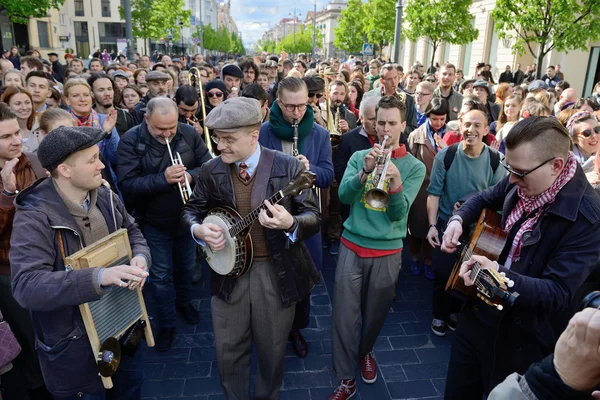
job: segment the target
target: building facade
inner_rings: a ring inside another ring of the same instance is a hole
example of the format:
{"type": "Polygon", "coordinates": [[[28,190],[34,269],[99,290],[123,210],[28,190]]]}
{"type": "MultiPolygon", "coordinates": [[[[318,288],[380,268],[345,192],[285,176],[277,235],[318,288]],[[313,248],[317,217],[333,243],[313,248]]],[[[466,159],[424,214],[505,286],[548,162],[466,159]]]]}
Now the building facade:
{"type": "MultiPolygon", "coordinates": [[[[463,71],[465,77],[472,77],[475,73],[476,65],[482,62],[490,64],[495,81],[509,64],[514,71],[516,64],[521,64],[523,70],[529,65],[536,63],[533,56],[528,52],[521,56],[514,54],[511,48],[515,41],[516,31],[506,39],[500,39],[494,28],[494,22],[491,13],[496,4],[496,0],[473,0],[470,10],[473,26],[479,30],[479,35],[476,40],[466,45],[460,45],[442,44],[437,50],[434,61],[441,65],[446,62],[450,62],[463,71]]],[[[600,42],[590,43],[587,51],[575,50],[565,53],[552,51],[545,57],[543,66],[537,66],[544,71],[550,65],[560,65],[566,79],[579,95],[585,97],[590,95],[596,82],[600,81],[600,42]]],[[[424,39],[414,42],[404,39],[401,46],[399,63],[407,69],[416,62],[421,62],[426,68],[430,65],[433,50],[431,45],[424,39]]],[[[405,8],[409,0],[402,0],[405,8]]]]}

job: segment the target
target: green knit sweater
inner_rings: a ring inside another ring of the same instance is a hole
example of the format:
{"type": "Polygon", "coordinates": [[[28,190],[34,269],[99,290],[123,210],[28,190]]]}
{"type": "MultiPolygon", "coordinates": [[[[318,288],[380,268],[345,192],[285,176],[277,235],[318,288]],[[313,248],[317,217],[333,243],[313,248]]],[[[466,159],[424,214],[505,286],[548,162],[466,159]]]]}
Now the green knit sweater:
{"type": "Polygon", "coordinates": [[[394,250],[402,247],[402,240],[406,237],[408,216],[410,208],[420,188],[425,176],[425,165],[410,154],[391,160],[400,172],[402,183],[402,188],[400,192],[390,195],[390,200],[386,209],[374,209],[365,203],[365,194],[370,188],[370,183],[361,184],[358,176],[364,165],[364,158],[370,149],[355,152],[350,159],[339,187],[338,195],[342,203],[351,205],[350,215],[344,224],[343,238],[361,247],[379,250],[394,250]]]}

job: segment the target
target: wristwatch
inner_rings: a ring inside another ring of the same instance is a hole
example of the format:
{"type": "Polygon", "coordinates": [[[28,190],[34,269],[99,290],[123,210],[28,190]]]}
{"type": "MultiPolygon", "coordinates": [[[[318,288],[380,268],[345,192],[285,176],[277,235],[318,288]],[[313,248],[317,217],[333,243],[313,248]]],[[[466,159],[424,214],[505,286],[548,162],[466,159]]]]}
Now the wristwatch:
{"type": "Polygon", "coordinates": [[[463,222],[462,218],[458,215],[453,215],[449,220],[447,224],[448,226],[451,222],[456,221],[458,221],[462,226],[463,222]]]}
{"type": "Polygon", "coordinates": [[[2,194],[6,195],[4,196],[12,197],[18,194],[20,192],[17,190],[13,193],[9,192],[4,189],[2,189],[2,194]]]}

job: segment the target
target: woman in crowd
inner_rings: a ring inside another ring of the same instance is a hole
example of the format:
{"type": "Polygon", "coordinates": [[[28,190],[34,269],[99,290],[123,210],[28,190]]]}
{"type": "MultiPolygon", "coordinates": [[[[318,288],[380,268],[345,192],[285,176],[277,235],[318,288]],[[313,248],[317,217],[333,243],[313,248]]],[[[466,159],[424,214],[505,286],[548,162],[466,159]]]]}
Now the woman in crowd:
{"type": "Polygon", "coordinates": [[[521,98],[517,95],[510,95],[503,101],[496,128],[497,131],[496,136],[496,140],[500,143],[504,139],[512,127],[519,121],[520,108],[521,98]]]}
{"type": "Polygon", "coordinates": [[[49,132],[59,127],[64,126],[74,126],[75,122],[72,117],[70,113],[62,109],[58,108],[54,108],[52,109],[48,109],[43,112],[39,120],[38,141],[41,142],[49,132]]]}
{"type": "Polygon", "coordinates": [[[142,93],[138,87],[134,85],[127,85],[122,92],[122,103],[124,107],[131,113],[135,107],[143,96],[142,93]]]}
{"type": "Polygon", "coordinates": [[[512,90],[511,86],[507,83],[502,83],[498,85],[498,86],[495,93],[496,100],[494,101],[498,104],[503,104],[506,98],[510,96],[512,94],[512,90]]]}
{"type": "Polygon", "coordinates": [[[599,106],[595,104],[593,100],[590,98],[585,99],[581,98],[573,105],[573,108],[580,111],[587,111],[591,113],[595,113],[599,108],[599,106]]]}
{"type": "Polygon", "coordinates": [[[178,81],[177,77],[179,76],[171,69],[166,69],[162,72],[168,73],[166,74],[169,75],[169,79],[167,80],[168,96],[168,97],[173,98],[176,91],[178,87],[176,84],[178,81]]]}
{"type": "Polygon", "coordinates": [[[358,122],[359,119],[359,114],[360,104],[362,100],[364,93],[362,85],[359,81],[353,81],[348,84],[348,109],[354,113],[358,122]]]}
{"type": "Polygon", "coordinates": [[[189,81],[188,72],[187,70],[184,70],[179,73],[178,86],[189,85],[189,81]]]}
{"type": "Polygon", "coordinates": [[[437,84],[437,80],[435,74],[429,73],[423,77],[423,81],[429,82],[435,85],[437,84]]]}
{"type": "Polygon", "coordinates": [[[207,114],[215,107],[224,101],[227,97],[227,92],[225,84],[220,80],[213,80],[208,83],[204,89],[208,100],[208,104],[206,104],[206,110],[207,114]]]}
{"type": "Polygon", "coordinates": [[[135,84],[138,85],[142,84],[146,84],[146,76],[148,72],[144,69],[137,69],[136,71],[135,69],[134,76],[135,84]]]}
{"type": "Polygon", "coordinates": [[[336,77],[337,80],[340,80],[347,83],[350,81],[350,73],[345,69],[340,69],[336,77]]]}
{"type": "Polygon", "coordinates": [[[24,87],[24,79],[23,77],[18,70],[14,69],[10,69],[6,71],[2,77],[2,84],[5,86],[17,86],[24,87]]]}
{"type": "Polygon", "coordinates": [[[600,81],[596,83],[593,89],[593,93],[591,97],[592,99],[599,108],[600,106],[600,81]]]}
{"type": "MultiPolygon", "coordinates": [[[[427,121],[408,136],[408,146],[413,156],[422,162],[426,168],[425,178],[409,212],[408,223],[410,232],[409,239],[410,252],[412,259],[410,265],[410,271],[415,275],[420,275],[422,271],[420,260],[420,254],[423,258],[424,275],[428,279],[433,281],[434,275],[432,264],[432,249],[426,238],[429,230],[429,225],[427,211],[427,194],[433,162],[438,151],[446,145],[442,139],[444,135],[446,118],[449,112],[449,105],[446,99],[440,98],[432,98],[431,105],[426,113],[427,121]]],[[[432,86],[427,82],[421,82],[417,90],[423,90],[423,85],[432,86]]]]}
{"type": "Polygon", "coordinates": [[[427,112],[430,107],[430,103],[433,98],[434,85],[428,82],[420,82],[417,86],[415,94],[415,105],[417,120],[417,126],[419,127],[425,123],[427,119],[427,112]]]}
{"type": "Polygon", "coordinates": [[[66,83],[69,79],[78,77],[78,73],[71,69],[66,69],[65,74],[63,80],[63,84],[67,84],[66,83]]]}
{"type": "Polygon", "coordinates": [[[453,85],[453,89],[456,91],[459,91],[461,85],[464,80],[464,74],[462,70],[458,69],[456,72],[455,76],[455,80],[453,85]]]}
{"type": "Polygon", "coordinates": [[[33,131],[37,128],[36,114],[34,109],[32,96],[28,90],[17,86],[11,86],[6,89],[1,97],[1,101],[9,105],[10,108],[16,113],[23,142],[23,150],[27,152],[34,152],[37,148],[39,144],[37,136],[33,131]]]}
{"type": "Polygon", "coordinates": [[[261,70],[257,78],[257,82],[268,94],[270,91],[269,85],[269,81],[268,72],[264,71],[261,70]]]}
{"type": "Polygon", "coordinates": [[[415,68],[411,68],[405,76],[404,79],[404,84],[402,90],[409,95],[414,96],[418,84],[421,80],[419,71],[415,68]]]}
{"type": "Polygon", "coordinates": [[[15,69],[19,70],[20,68],[20,56],[18,48],[15,46],[13,46],[10,51],[10,55],[9,55],[8,59],[13,65],[15,69]]]}
{"type": "Polygon", "coordinates": [[[600,126],[595,116],[591,113],[587,111],[579,111],[570,118],[567,124],[568,129],[574,144],[573,151],[577,160],[582,167],[585,173],[592,170],[594,166],[594,156],[600,149],[600,126]]]}
{"type": "Polygon", "coordinates": [[[61,94],[55,87],[49,87],[51,93],[47,100],[46,99],[46,104],[48,108],[57,108],[61,106],[62,95],[61,94]]]}

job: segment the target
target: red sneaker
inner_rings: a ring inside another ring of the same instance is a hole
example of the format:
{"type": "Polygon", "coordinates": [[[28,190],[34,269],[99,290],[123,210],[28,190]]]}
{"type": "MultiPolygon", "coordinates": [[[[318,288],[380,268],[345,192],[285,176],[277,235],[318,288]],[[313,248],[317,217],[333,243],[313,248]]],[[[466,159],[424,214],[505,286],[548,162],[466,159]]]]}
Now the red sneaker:
{"type": "Polygon", "coordinates": [[[328,400],[346,400],[352,398],[356,393],[356,383],[355,379],[351,379],[347,380],[342,380],[340,384],[329,398],[328,400]]]}
{"type": "Polygon", "coordinates": [[[369,384],[374,383],[377,379],[377,370],[375,360],[373,357],[372,353],[368,353],[364,358],[360,359],[361,374],[364,382],[369,384]]]}

